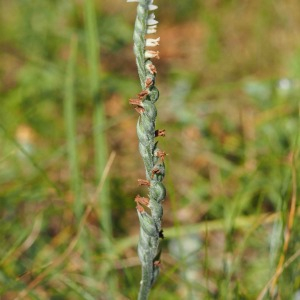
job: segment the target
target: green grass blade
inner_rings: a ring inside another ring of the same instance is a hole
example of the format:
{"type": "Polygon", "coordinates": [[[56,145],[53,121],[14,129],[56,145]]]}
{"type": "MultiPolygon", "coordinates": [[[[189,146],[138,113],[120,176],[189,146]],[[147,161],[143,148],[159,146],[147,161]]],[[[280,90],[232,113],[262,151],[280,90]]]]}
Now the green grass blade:
{"type": "Polygon", "coordinates": [[[82,213],[83,206],[81,200],[81,181],[79,168],[78,161],[77,144],[76,137],[76,118],[75,95],[74,87],[75,75],[75,69],[77,49],[77,37],[73,36],[71,40],[70,51],[70,55],[68,63],[66,76],[65,87],[64,112],[65,128],[66,132],[67,148],[70,176],[70,180],[71,190],[74,196],[74,213],[78,220],[82,213]]]}
{"type": "MultiPolygon", "coordinates": [[[[85,3],[85,19],[86,25],[87,47],[88,70],[90,95],[95,106],[93,118],[94,126],[95,159],[96,165],[95,163],[97,182],[98,182],[104,170],[108,158],[107,151],[107,144],[105,135],[103,131],[106,122],[105,118],[104,101],[100,97],[100,80],[99,67],[100,63],[99,58],[99,45],[95,9],[92,0],[87,0],[85,3]]],[[[108,240],[109,240],[112,234],[111,214],[110,210],[108,190],[108,183],[106,182],[101,192],[99,199],[102,213],[101,218],[101,224],[108,240]]],[[[107,248],[111,244],[106,240],[107,248]]]]}
{"type": "MultiPolygon", "coordinates": [[[[86,37],[88,68],[88,76],[90,96],[94,104],[93,126],[94,130],[95,163],[96,180],[99,182],[104,170],[108,158],[107,151],[107,143],[104,131],[106,121],[105,118],[105,113],[104,102],[101,98],[100,87],[100,73],[99,68],[100,64],[99,55],[99,42],[97,28],[96,10],[95,9],[93,0],[85,0],[85,15],[86,37]]],[[[109,183],[106,181],[99,195],[99,203],[101,211],[101,215],[100,222],[103,234],[102,243],[104,249],[104,253],[109,257],[113,248],[112,247],[112,230],[111,211],[109,193],[109,183]]],[[[116,278],[112,275],[107,278],[107,274],[102,274],[102,276],[106,276],[108,285],[108,299],[114,299],[114,294],[116,290],[116,278]]],[[[103,265],[102,270],[111,269],[111,268],[103,265]]],[[[110,259],[108,259],[107,265],[111,264],[110,259]]]]}

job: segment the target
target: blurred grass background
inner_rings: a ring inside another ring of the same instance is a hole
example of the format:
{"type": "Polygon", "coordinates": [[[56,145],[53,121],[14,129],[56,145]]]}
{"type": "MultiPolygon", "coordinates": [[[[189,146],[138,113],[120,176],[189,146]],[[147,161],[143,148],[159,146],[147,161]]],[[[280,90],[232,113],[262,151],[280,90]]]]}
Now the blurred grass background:
{"type": "MultiPolygon", "coordinates": [[[[159,142],[162,149],[168,153],[166,184],[168,190],[164,215],[165,239],[162,243],[163,247],[161,275],[151,294],[151,299],[260,299],[300,299],[299,235],[299,178],[300,4],[297,0],[207,1],[193,0],[187,1],[157,0],[161,59],[155,63],[158,70],[157,84],[161,94],[158,104],[158,128],[166,128],[167,136],[159,142]]],[[[146,192],[137,186],[137,178],[144,178],[142,162],[139,157],[135,129],[137,115],[127,101],[140,91],[132,47],[132,37],[136,6],[123,1],[65,0],[18,0],[0,1],[0,89],[1,95],[0,118],[0,299],[135,299],[139,288],[140,268],[136,250],[139,228],[133,200],[136,194],[146,192]]]]}

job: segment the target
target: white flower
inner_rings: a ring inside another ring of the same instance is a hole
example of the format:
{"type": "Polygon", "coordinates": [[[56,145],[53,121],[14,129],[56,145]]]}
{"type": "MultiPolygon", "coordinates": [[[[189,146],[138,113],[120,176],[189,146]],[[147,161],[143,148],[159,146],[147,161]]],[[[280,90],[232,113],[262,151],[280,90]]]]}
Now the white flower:
{"type": "Polygon", "coordinates": [[[159,45],[160,37],[159,37],[155,39],[149,38],[150,39],[146,39],[146,46],[153,47],[154,47],[159,45]]]}
{"type": "Polygon", "coordinates": [[[153,19],[148,19],[147,21],[147,25],[151,25],[150,26],[158,24],[158,21],[153,19]]]}
{"type": "Polygon", "coordinates": [[[151,34],[156,33],[156,31],[157,25],[151,25],[153,26],[148,26],[147,29],[146,34],[151,34]]]}
{"type": "Polygon", "coordinates": [[[159,59],[159,51],[146,50],[145,53],[145,58],[155,58],[159,59]]]}
{"type": "Polygon", "coordinates": [[[153,5],[152,4],[148,5],[149,12],[150,11],[155,10],[159,7],[157,5],[153,5]]]}
{"type": "Polygon", "coordinates": [[[148,16],[148,20],[151,19],[155,19],[155,14],[154,13],[150,13],[148,16]]]}
{"type": "Polygon", "coordinates": [[[139,0],[127,0],[127,2],[139,2],[139,0]]]}
{"type": "Polygon", "coordinates": [[[147,21],[147,25],[151,25],[150,26],[158,24],[158,21],[154,19],[156,18],[155,17],[154,13],[151,13],[148,17],[147,21]]]}

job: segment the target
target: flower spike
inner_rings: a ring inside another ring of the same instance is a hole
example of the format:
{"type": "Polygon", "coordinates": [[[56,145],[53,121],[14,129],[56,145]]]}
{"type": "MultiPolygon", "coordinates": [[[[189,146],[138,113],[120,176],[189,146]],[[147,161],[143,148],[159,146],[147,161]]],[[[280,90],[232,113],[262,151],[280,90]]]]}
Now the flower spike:
{"type": "Polygon", "coordinates": [[[139,141],[139,150],[145,166],[146,179],[138,179],[139,185],[146,187],[149,191],[149,198],[138,196],[135,197],[136,207],[140,225],[140,237],[138,247],[138,255],[142,265],[142,277],[138,299],[143,300],[148,299],[151,288],[159,275],[160,259],[160,255],[161,251],[159,247],[160,239],[164,238],[161,223],[163,212],[162,202],[164,201],[166,194],[166,190],[162,182],[165,174],[165,169],[164,160],[166,153],[158,149],[156,139],[156,137],[165,136],[165,130],[159,130],[155,128],[156,122],[157,110],[155,104],[159,97],[159,92],[155,85],[157,71],[151,59],[155,58],[159,59],[159,51],[149,50],[146,47],[155,47],[159,45],[160,37],[150,38],[146,38],[146,35],[156,33],[158,22],[153,11],[157,9],[157,6],[153,4],[153,0],[128,0],[128,2],[138,2],[137,13],[133,37],[137,68],[142,90],[137,97],[129,100],[129,103],[135,106],[135,109],[139,114],[137,125],[137,133],[139,141]]]}

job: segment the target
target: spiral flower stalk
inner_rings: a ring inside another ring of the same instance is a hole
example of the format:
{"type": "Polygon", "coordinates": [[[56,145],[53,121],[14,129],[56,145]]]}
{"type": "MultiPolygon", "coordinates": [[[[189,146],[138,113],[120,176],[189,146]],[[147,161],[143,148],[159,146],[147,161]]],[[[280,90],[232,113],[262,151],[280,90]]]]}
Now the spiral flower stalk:
{"type": "Polygon", "coordinates": [[[145,167],[146,179],[137,179],[140,185],[148,187],[148,198],[137,195],[135,199],[138,217],[140,222],[140,237],[138,245],[138,253],[142,266],[142,277],[138,300],[147,300],[152,286],[156,280],[159,273],[160,263],[160,251],[159,242],[163,235],[161,225],[163,213],[162,203],[166,195],[166,190],[162,182],[165,174],[165,168],[164,161],[166,153],[158,148],[158,142],[154,139],[157,137],[165,136],[165,130],[155,129],[157,111],[155,104],[159,97],[159,92],[155,85],[157,71],[151,59],[155,58],[159,59],[159,52],[156,50],[151,50],[147,47],[155,47],[159,45],[160,38],[146,38],[147,35],[156,33],[158,23],[153,12],[158,7],[153,4],[153,0],[127,0],[127,2],[138,2],[137,13],[133,37],[135,57],[142,90],[135,98],[129,100],[130,105],[134,105],[135,109],[139,114],[137,125],[137,133],[139,141],[139,151],[142,157],[145,167]]]}

